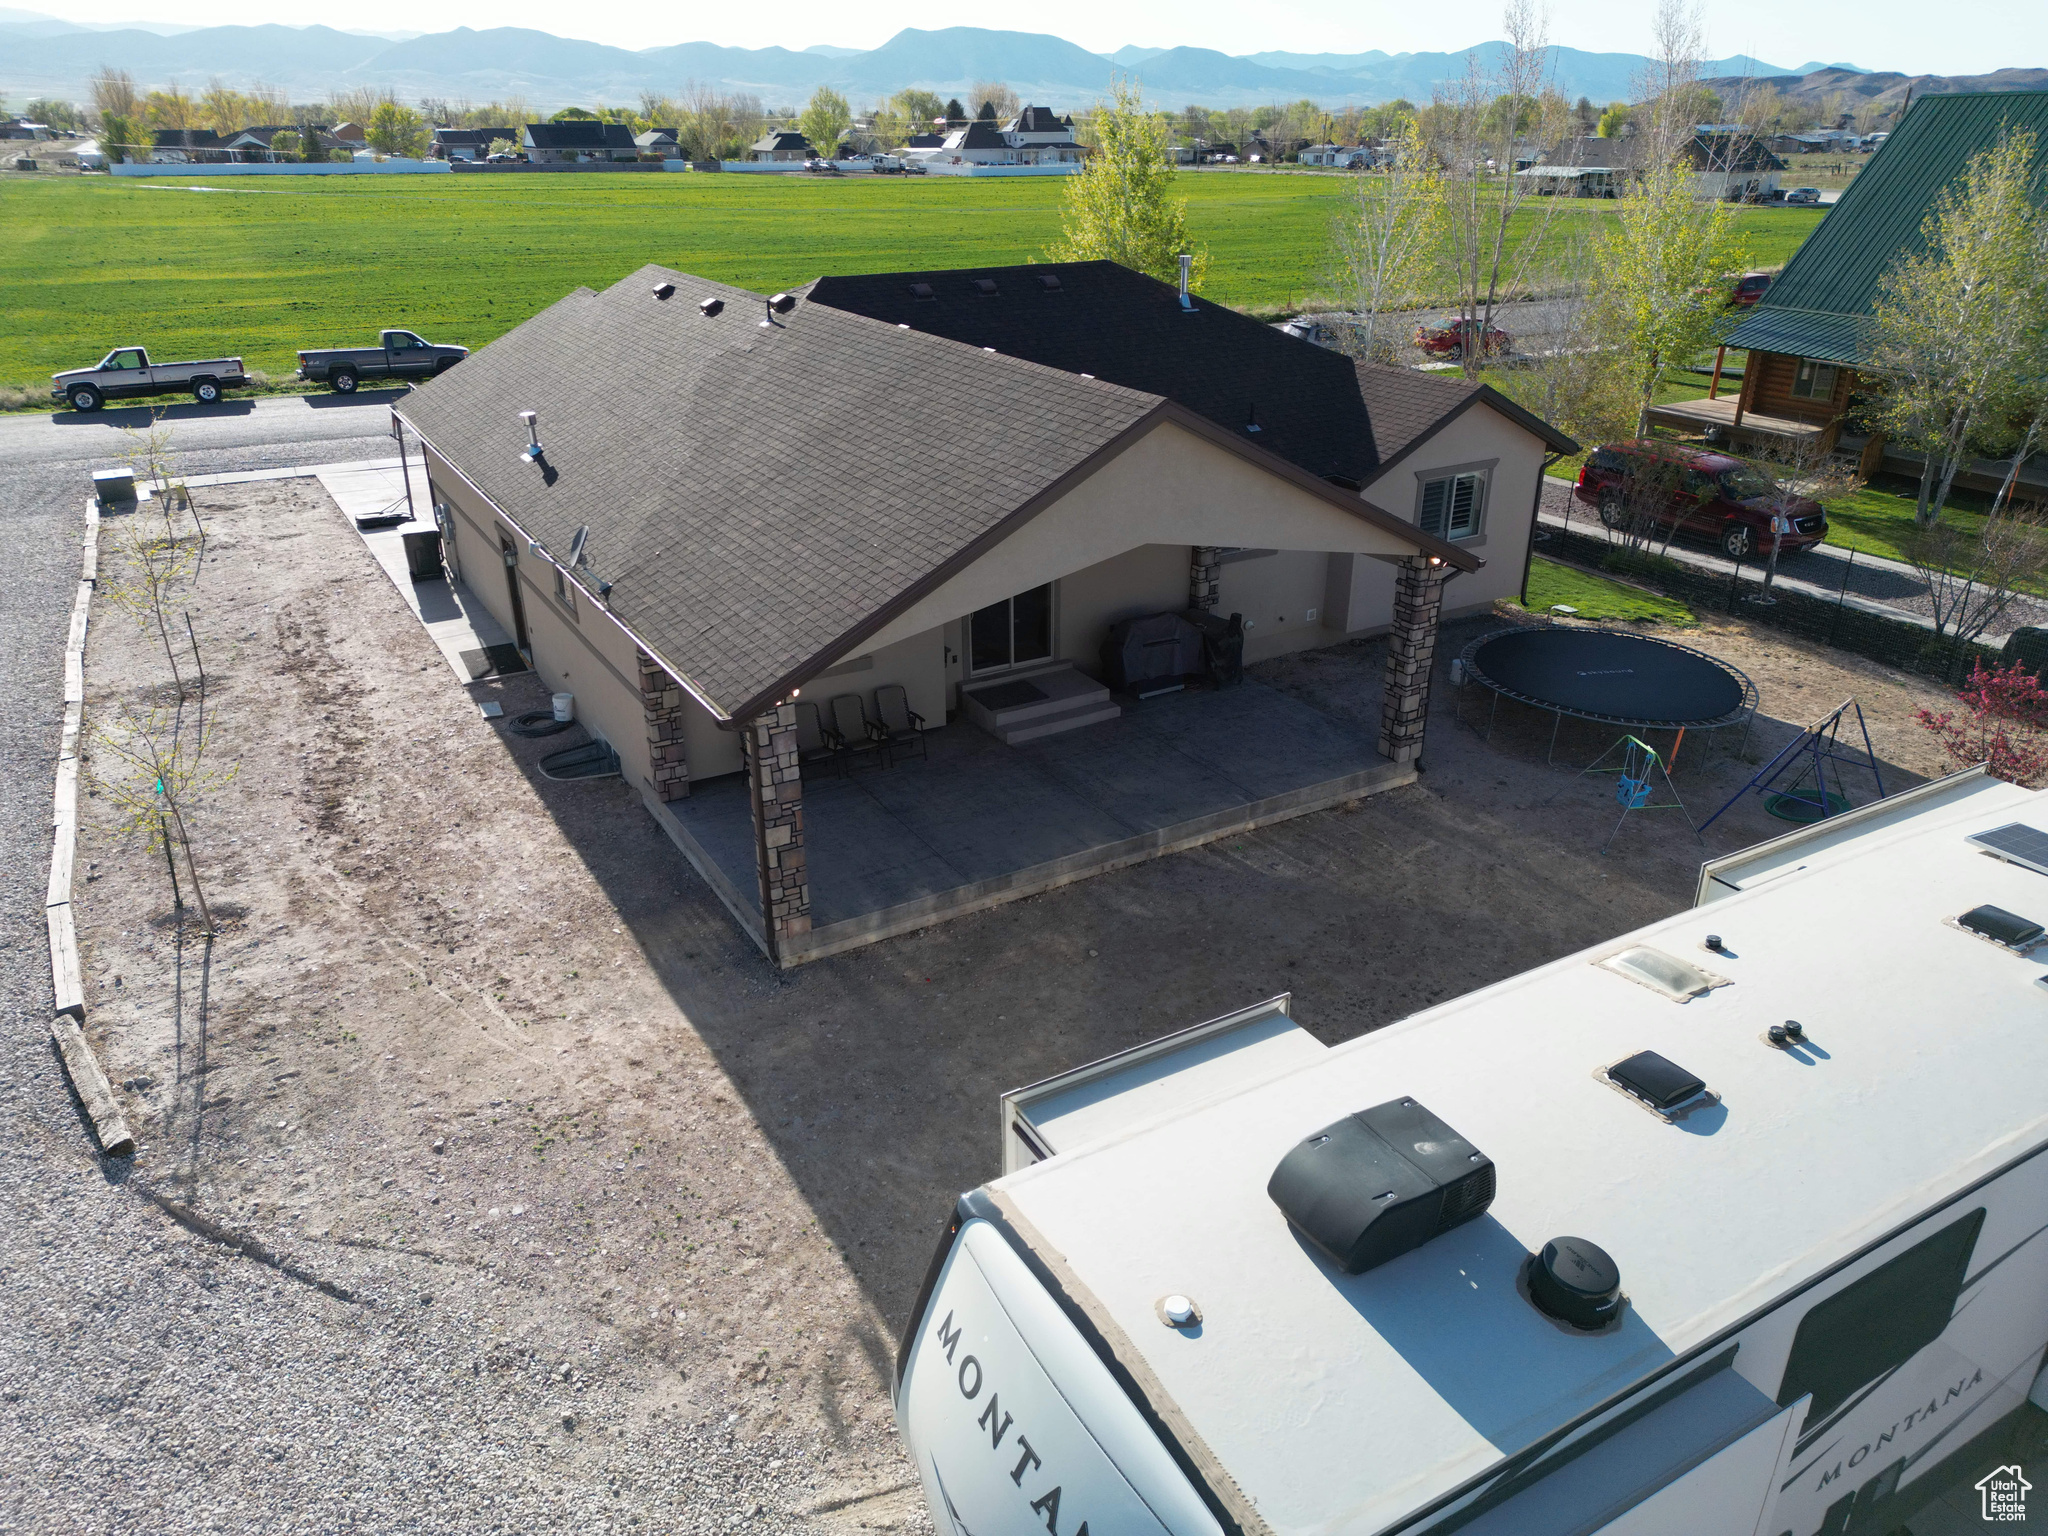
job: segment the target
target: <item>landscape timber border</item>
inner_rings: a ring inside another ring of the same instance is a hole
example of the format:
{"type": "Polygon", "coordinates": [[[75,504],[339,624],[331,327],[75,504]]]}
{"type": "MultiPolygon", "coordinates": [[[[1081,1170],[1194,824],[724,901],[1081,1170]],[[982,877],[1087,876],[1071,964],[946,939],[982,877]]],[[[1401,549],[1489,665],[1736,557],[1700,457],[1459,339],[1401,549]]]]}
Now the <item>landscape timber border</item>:
{"type": "Polygon", "coordinates": [[[52,855],[45,899],[53,981],[52,1037],[69,1078],[104,1153],[111,1157],[133,1157],[137,1146],[84,1029],[85,1001],[71,900],[77,835],[84,699],[84,648],[97,575],[100,510],[97,500],[87,500],[82,569],[71,614],[64,658],[64,719],[55,781],[52,855]]]}

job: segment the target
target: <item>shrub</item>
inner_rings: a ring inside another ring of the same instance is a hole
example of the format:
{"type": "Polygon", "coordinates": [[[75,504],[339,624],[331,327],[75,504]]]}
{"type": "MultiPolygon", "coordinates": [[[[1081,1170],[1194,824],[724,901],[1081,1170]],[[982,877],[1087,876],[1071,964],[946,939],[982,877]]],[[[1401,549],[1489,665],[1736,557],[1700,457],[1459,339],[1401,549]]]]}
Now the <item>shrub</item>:
{"type": "Polygon", "coordinates": [[[1936,736],[1951,767],[1960,770],[1983,762],[1992,776],[2029,788],[2039,787],[2048,777],[2048,692],[2021,661],[1989,669],[1980,658],[1957,697],[1962,709],[1936,713],[1923,709],[1914,712],[1919,723],[1936,736]]]}

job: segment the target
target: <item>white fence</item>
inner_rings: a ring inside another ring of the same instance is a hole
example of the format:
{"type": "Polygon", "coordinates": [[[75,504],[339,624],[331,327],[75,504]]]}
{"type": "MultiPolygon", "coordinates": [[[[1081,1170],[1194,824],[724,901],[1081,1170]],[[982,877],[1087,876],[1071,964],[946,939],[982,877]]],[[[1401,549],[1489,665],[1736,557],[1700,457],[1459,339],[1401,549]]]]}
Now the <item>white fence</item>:
{"type": "Polygon", "coordinates": [[[223,177],[387,175],[450,174],[450,165],[444,161],[393,160],[353,160],[348,162],[260,163],[115,164],[108,168],[114,177],[223,177]]]}

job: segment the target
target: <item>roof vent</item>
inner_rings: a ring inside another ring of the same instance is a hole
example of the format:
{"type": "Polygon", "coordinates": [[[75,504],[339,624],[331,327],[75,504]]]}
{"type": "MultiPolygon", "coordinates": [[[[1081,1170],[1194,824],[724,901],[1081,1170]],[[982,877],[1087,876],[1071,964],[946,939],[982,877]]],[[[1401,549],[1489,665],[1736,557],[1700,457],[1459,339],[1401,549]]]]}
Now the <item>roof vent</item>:
{"type": "Polygon", "coordinates": [[[671,297],[675,290],[675,286],[672,282],[664,281],[654,286],[652,293],[657,300],[665,301],[671,297]]]}
{"type": "Polygon", "coordinates": [[[698,307],[702,315],[706,317],[714,317],[721,313],[724,307],[724,301],[716,297],[708,297],[700,301],[698,307]]]}
{"type": "Polygon", "coordinates": [[[1403,1254],[1487,1210],[1495,1193],[1495,1165],[1413,1098],[1404,1098],[1361,1111],[1325,1128],[1292,1148],[1270,1176],[1268,1194],[1299,1232],[1350,1274],[1358,1274],[1403,1254]]]}
{"type": "Polygon", "coordinates": [[[1037,277],[1040,285],[1045,291],[1060,291],[1062,287],[1060,277],[1050,274],[1042,274],[1037,277]]]}
{"type": "Polygon", "coordinates": [[[1600,966],[1659,993],[1671,1000],[1682,1003],[1704,995],[1715,987],[1729,984],[1726,979],[1653,947],[1640,945],[1631,947],[1596,963],[1600,966]]]}
{"type": "Polygon", "coordinates": [[[1247,417],[1244,429],[1249,433],[1259,433],[1262,429],[1256,418],[1256,407],[1255,402],[1248,402],[1247,417]]]}
{"type": "Polygon", "coordinates": [[[1618,1267],[1605,1251],[1586,1239],[1566,1236],[1551,1240],[1528,1264],[1527,1279],[1531,1301],[1546,1314],[1581,1330],[1598,1331],[1614,1320],[1623,1305],[1618,1267]]]}
{"type": "Polygon", "coordinates": [[[1963,914],[1957,920],[1958,925],[1968,931],[2003,947],[2023,953],[2033,948],[2044,936],[2044,926],[1988,903],[1963,914]]]}
{"type": "Polygon", "coordinates": [[[998,285],[995,280],[987,278],[974,279],[974,285],[978,293],[984,296],[996,296],[999,292],[998,285]]]}
{"type": "Polygon", "coordinates": [[[933,286],[929,283],[923,282],[916,282],[909,285],[909,290],[915,301],[921,302],[934,301],[936,296],[933,286]]]}
{"type": "Polygon", "coordinates": [[[1705,1082],[1655,1051],[1642,1051],[1607,1068],[1606,1076],[1619,1087],[1660,1113],[1669,1113],[1705,1093],[1705,1082]]]}

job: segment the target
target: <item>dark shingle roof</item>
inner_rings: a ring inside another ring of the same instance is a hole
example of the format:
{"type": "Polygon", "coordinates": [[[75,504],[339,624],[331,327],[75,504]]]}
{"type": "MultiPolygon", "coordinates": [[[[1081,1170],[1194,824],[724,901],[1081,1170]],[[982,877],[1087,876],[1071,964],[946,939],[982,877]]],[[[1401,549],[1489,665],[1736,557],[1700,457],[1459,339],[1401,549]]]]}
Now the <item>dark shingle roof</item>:
{"type": "Polygon", "coordinates": [[[1943,188],[1960,175],[1974,155],[1995,145],[2004,127],[2031,127],[2040,139],[2048,139],[2048,91],[1922,95],[1796,253],[1784,271],[1729,338],[1730,345],[1851,364],[1866,362],[1878,283],[1899,252],[1922,249],[1921,225],[1943,188]]]}
{"type": "Polygon", "coordinates": [[[978,118],[967,125],[950,133],[944,141],[943,147],[947,149],[1004,149],[1010,147],[993,120],[978,118]]]}
{"type": "Polygon", "coordinates": [[[795,151],[814,152],[813,147],[804,133],[792,130],[778,130],[769,132],[749,147],[756,152],[795,151]]]}
{"type": "Polygon", "coordinates": [[[500,139],[516,143],[518,133],[509,127],[470,129],[446,127],[436,127],[433,133],[434,142],[443,146],[472,147],[483,148],[500,139]]]}
{"type": "Polygon", "coordinates": [[[1569,442],[1489,389],[1429,377],[1411,370],[1358,367],[1345,357],[1198,298],[1194,316],[1181,310],[1176,288],[1110,261],[820,278],[806,292],[813,301],[1170,398],[1233,434],[1318,476],[1363,485],[1384,463],[1479,395],[1543,436],[1569,442]],[[932,298],[919,298],[912,285],[928,285],[932,298]],[[1254,418],[1261,429],[1255,436],[1244,429],[1254,418]]]}
{"type": "Polygon", "coordinates": [[[154,146],[160,148],[182,148],[186,149],[221,148],[224,142],[216,131],[211,129],[191,129],[159,128],[154,131],[154,146]]]}
{"type": "Polygon", "coordinates": [[[1049,108],[1034,105],[1026,107],[1004,127],[1005,132],[1040,133],[1060,132],[1071,127],[1071,120],[1063,121],[1059,115],[1049,108]]]}
{"type": "Polygon", "coordinates": [[[855,646],[1015,514],[1163,404],[1155,397],[897,329],[819,304],[804,304],[764,329],[759,296],[650,265],[601,294],[572,294],[407,397],[399,412],[533,538],[564,553],[577,526],[590,525],[592,569],[613,583],[611,607],[717,709],[738,718],[758,710],[807,665],[855,646]],[[535,409],[553,483],[522,459],[521,409],[535,409]],[[708,319],[697,308],[702,297],[723,298],[724,313],[708,319]],[[591,388],[596,376],[634,381],[630,388],[591,388]],[[662,279],[678,285],[666,303],[650,294],[662,279]]]}
{"type": "Polygon", "coordinates": [[[525,124],[531,146],[538,149],[572,150],[618,149],[631,151],[635,146],[631,129],[626,125],[586,119],[566,119],[558,122],[525,124]]]}

